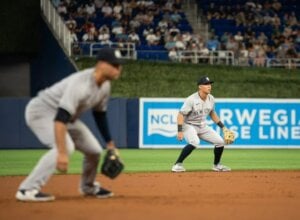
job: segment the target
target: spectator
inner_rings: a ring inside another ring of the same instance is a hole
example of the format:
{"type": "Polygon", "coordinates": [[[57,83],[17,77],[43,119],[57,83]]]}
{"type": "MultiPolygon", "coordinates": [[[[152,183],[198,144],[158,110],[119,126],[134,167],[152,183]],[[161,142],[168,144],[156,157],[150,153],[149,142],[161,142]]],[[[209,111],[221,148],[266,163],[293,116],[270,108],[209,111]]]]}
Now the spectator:
{"type": "Polygon", "coordinates": [[[168,53],[168,56],[170,60],[174,62],[177,61],[178,61],[178,56],[177,52],[175,48],[171,48],[168,53]]]}
{"type": "Polygon", "coordinates": [[[190,32],[186,31],[184,33],[183,31],[182,38],[182,39],[185,45],[187,45],[189,41],[190,42],[192,40],[192,36],[190,32]]]}
{"type": "Polygon", "coordinates": [[[121,1],[117,1],[114,7],[113,8],[113,12],[116,14],[121,14],[123,9],[123,7],[120,2],[121,1]]]}
{"type": "Polygon", "coordinates": [[[71,42],[73,43],[77,43],[78,41],[77,35],[76,34],[73,28],[71,31],[70,29],[71,33],[71,42]]]}
{"type": "Polygon", "coordinates": [[[84,6],[85,5],[80,5],[77,9],[77,13],[78,17],[86,17],[86,10],[84,6]]]}
{"type": "Polygon", "coordinates": [[[275,12],[279,12],[281,10],[282,6],[282,4],[277,0],[273,0],[272,7],[275,11],[275,12]]]}
{"type": "Polygon", "coordinates": [[[154,32],[153,28],[151,26],[147,26],[143,31],[143,33],[142,33],[145,38],[146,38],[146,37],[150,32],[154,32]]]}
{"type": "Polygon", "coordinates": [[[113,15],[113,10],[109,3],[110,2],[105,2],[101,10],[102,14],[103,12],[104,17],[112,17],[113,15]]]}
{"type": "Polygon", "coordinates": [[[261,47],[257,50],[256,55],[256,57],[254,61],[254,65],[258,67],[264,67],[265,65],[266,57],[265,50],[261,47]]]}
{"type": "Polygon", "coordinates": [[[182,18],[180,14],[176,11],[170,15],[171,21],[176,24],[179,23],[182,18]]]}
{"type": "Polygon", "coordinates": [[[259,43],[264,44],[266,44],[268,40],[268,37],[263,33],[265,32],[260,32],[260,33],[257,39],[259,42],[259,43]]]}
{"type": "Polygon", "coordinates": [[[95,7],[94,3],[90,2],[89,3],[85,5],[85,11],[89,17],[95,16],[94,15],[96,10],[95,7]]]}
{"type": "Polygon", "coordinates": [[[256,53],[252,45],[250,48],[249,46],[248,53],[249,51],[248,56],[248,61],[250,66],[254,66],[254,61],[256,57],[256,53]]]}
{"type": "Polygon", "coordinates": [[[218,39],[218,37],[213,35],[208,41],[207,40],[206,46],[210,51],[214,51],[219,49],[220,45],[220,43],[218,39]]]}
{"type": "Polygon", "coordinates": [[[140,43],[140,38],[138,34],[133,30],[132,30],[128,36],[128,41],[135,44],[135,45],[139,45],[140,43]]]}
{"type": "Polygon", "coordinates": [[[248,60],[249,52],[246,48],[245,45],[241,44],[240,43],[238,53],[237,58],[238,56],[238,61],[239,65],[248,65],[248,60]]]}
{"type": "Polygon", "coordinates": [[[171,12],[173,9],[173,1],[169,0],[167,0],[167,1],[164,6],[163,10],[167,12],[171,12]]]}
{"type": "Polygon", "coordinates": [[[186,46],[181,35],[179,33],[176,38],[175,45],[175,46],[177,50],[178,51],[187,49],[186,48],[186,46]]]}
{"type": "Polygon", "coordinates": [[[175,38],[170,38],[170,39],[166,41],[165,46],[165,48],[168,50],[172,50],[170,49],[175,48],[176,44],[175,40],[173,39],[175,38]]]}
{"type": "Polygon", "coordinates": [[[86,33],[91,32],[89,31],[94,32],[95,32],[95,27],[94,23],[90,22],[87,18],[85,22],[86,23],[82,26],[82,30],[86,33]]]}
{"type": "Polygon", "coordinates": [[[77,26],[77,22],[76,21],[73,17],[74,16],[70,15],[69,18],[65,23],[67,26],[69,30],[75,30],[77,26]]]}
{"type": "Polygon", "coordinates": [[[172,25],[168,32],[169,32],[169,35],[173,37],[174,37],[178,34],[180,34],[180,30],[174,25],[172,25]]]}
{"type": "Polygon", "coordinates": [[[99,29],[99,33],[98,38],[99,42],[103,45],[108,45],[112,43],[110,40],[110,33],[109,28],[105,25],[104,25],[99,29]]]}
{"type": "Polygon", "coordinates": [[[138,29],[139,28],[141,24],[136,17],[129,22],[130,29],[138,29]]]}
{"type": "Polygon", "coordinates": [[[96,11],[101,11],[102,6],[104,5],[105,0],[94,0],[94,3],[96,11]]]}
{"type": "Polygon", "coordinates": [[[234,39],[235,38],[231,36],[226,44],[226,50],[233,52],[233,56],[236,57],[238,56],[239,43],[234,39]]]}
{"type": "Polygon", "coordinates": [[[68,12],[67,9],[66,3],[62,2],[61,2],[57,8],[57,12],[63,17],[67,15],[68,12]]]}
{"type": "Polygon", "coordinates": [[[120,2],[121,1],[117,1],[114,7],[113,8],[113,16],[118,19],[121,19],[122,17],[122,12],[123,8],[120,2]]]}
{"type": "Polygon", "coordinates": [[[160,30],[157,30],[155,34],[156,34],[157,41],[157,45],[164,45],[165,41],[164,43],[164,37],[161,33],[160,30]]]}
{"type": "Polygon", "coordinates": [[[165,19],[163,19],[158,22],[158,27],[162,30],[169,28],[168,27],[168,21],[165,19]]]}
{"type": "Polygon", "coordinates": [[[125,28],[122,28],[122,32],[116,34],[115,37],[118,42],[127,42],[128,40],[128,36],[126,32],[125,28]]]}
{"type": "Polygon", "coordinates": [[[82,40],[85,42],[95,42],[97,39],[97,33],[95,32],[90,31],[86,33],[82,36],[82,40]]]}
{"type": "Polygon", "coordinates": [[[146,36],[146,40],[148,45],[150,46],[153,45],[157,45],[159,41],[156,35],[153,31],[154,30],[150,30],[146,36]]]}
{"type": "Polygon", "coordinates": [[[153,23],[154,15],[153,17],[153,12],[150,11],[146,13],[143,17],[143,24],[148,25],[152,25],[153,23]]]}
{"type": "Polygon", "coordinates": [[[112,32],[115,36],[119,34],[123,34],[124,32],[124,28],[120,23],[116,23],[113,27],[112,30],[112,32]]]}
{"type": "Polygon", "coordinates": [[[234,40],[239,43],[243,41],[244,37],[243,37],[241,32],[239,30],[235,36],[234,34],[234,40]]]}

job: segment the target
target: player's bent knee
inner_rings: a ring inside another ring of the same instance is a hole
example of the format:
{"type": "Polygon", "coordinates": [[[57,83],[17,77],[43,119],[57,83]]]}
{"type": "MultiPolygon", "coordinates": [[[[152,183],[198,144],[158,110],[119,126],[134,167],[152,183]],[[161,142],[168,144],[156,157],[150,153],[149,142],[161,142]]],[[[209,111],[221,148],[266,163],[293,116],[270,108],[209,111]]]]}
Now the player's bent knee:
{"type": "Polygon", "coordinates": [[[224,144],[216,144],[215,147],[218,148],[224,147],[224,144]]]}
{"type": "Polygon", "coordinates": [[[100,154],[85,154],[85,157],[88,158],[89,161],[99,161],[100,157],[100,154]]]}
{"type": "Polygon", "coordinates": [[[191,140],[193,141],[189,141],[188,144],[189,144],[196,148],[199,146],[200,142],[201,141],[191,140]]]}

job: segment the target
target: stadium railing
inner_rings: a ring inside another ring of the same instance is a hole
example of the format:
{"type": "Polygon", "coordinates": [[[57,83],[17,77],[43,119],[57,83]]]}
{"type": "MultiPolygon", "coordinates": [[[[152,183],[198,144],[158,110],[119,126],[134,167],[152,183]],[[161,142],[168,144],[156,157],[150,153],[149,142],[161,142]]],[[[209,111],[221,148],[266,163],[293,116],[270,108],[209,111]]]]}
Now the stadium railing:
{"type": "Polygon", "coordinates": [[[300,59],[296,58],[288,58],[284,59],[275,58],[271,59],[268,59],[266,65],[268,67],[283,67],[289,69],[291,69],[300,68],[300,59]]]}
{"type": "Polygon", "coordinates": [[[177,61],[180,62],[184,62],[199,63],[218,64],[233,65],[234,63],[234,53],[231,51],[220,50],[218,51],[209,51],[208,53],[204,53],[200,51],[180,51],[178,54],[177,61]]]}
{"type": "Polygon", "coordinates": [[[56,36],[62,44],[62,45],[64,49],[70,57],[72,54],[72,42],[71,33],[70,31],[65,24],[63,20],[56,10],[51,1],[47,0],[41,0],[41,10],[46,19],[48,23],[51,27],[56,36]]]}
{"type": "Polygon", "coordinates": [[[123,59],[131,59],[136,60],[137,58],[137,52],[136,47],[134,43],[110,43],[104,44],[96,42],[78,42],[72,44],[72,55],[76,56],[87,57],[91,57],[96,56],[97,53],[101,48],[106,47],[116,48],[116,49],[120,50],[123,59]]]}

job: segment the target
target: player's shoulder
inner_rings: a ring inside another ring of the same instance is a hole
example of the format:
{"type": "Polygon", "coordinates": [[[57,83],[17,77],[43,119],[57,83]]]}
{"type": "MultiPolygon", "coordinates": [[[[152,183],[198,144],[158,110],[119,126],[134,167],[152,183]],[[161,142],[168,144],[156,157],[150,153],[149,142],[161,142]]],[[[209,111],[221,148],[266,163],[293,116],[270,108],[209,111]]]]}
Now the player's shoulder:
{"type": "Polygon", "coordinates": [[[200,98],[199,97],[198,92],[196,92],[192,94],[186,98],[188,100],[192,100],[200,98]]]}
{"type": "Polygon", "coordinates": [[[104,90],[104,92],[110,92],[111,86],[111,81],[107,80],[101,85],[102,90],[104,90]]]}
{"type": "Polygon", "coordinates": [[[74,78],[81,79],[81,80],[87,78],[87,79],[90,78],[90,77],[93,73],[94,72],[94,68],[90,68],[86,69],[79,71],[74,74],[74,78]]]}

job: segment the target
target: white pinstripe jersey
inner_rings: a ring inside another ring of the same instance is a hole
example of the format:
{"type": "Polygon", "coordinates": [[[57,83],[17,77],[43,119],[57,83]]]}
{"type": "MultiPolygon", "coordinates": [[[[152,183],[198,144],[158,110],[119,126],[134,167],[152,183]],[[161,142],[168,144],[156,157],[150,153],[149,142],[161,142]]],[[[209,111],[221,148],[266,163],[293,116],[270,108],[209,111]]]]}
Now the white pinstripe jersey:
{"type": "Polygon", "coordinates": [[[100,86],[97,85],[95,80],[93,76],[94,68],[90,68],[76,73],[69,76],[42,91],[38,94],[38,98],[40,99],[50,107],[48,108],[56,109],[60,107],[64,109],[70,113],[72,117],[72,121],[78,118],[81,113],[89,109],[93,109],[97,111],[106,111],[109,98],[110,94],[110,90],[111,86],[110,81],[106,81],[100,86]]]}
{"type": "Polygon", "coordinates": [[[185,123],[194,125],[199,127],[202,128],[206,126],[206,119],[212,110],[214,110],[215,105],[215,101],[213,96],[210,94],[208,94],[207,98],[204,102],[200,97],[200,96],[198,92],[196,92],[191,95],[185,100],[183,105],[180,110],[180,111],[184,116],[184,121],[185,123]]]}

